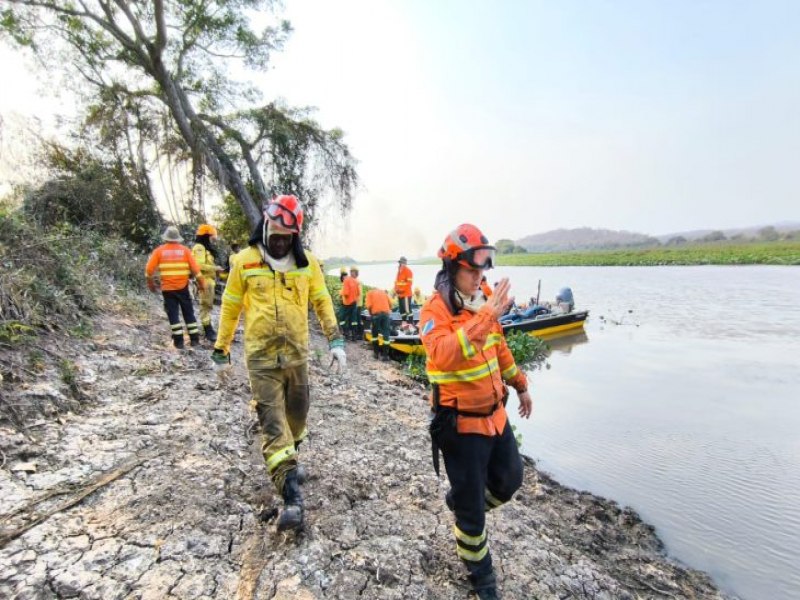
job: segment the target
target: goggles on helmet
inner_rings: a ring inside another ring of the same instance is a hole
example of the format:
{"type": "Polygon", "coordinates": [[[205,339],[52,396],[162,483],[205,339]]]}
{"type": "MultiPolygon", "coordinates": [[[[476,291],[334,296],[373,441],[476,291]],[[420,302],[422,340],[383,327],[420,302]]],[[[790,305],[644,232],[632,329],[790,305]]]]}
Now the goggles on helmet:
{"type": "Polygon", "coordinates": [[[496,253],[496,249],[491,246],[482,246],[475,248],[471,248],[460,253],[457,258],[458,261],[464,263],[473,268],[478,269],[489,269],[493,268],[496,253]]]}
{"type": "Polygon", "coordinates": [[[289,209],[277,203],[268,204],[266,211],[268,218],[277,222],[286,229],[299,231],[297,216],[289,209]]]}

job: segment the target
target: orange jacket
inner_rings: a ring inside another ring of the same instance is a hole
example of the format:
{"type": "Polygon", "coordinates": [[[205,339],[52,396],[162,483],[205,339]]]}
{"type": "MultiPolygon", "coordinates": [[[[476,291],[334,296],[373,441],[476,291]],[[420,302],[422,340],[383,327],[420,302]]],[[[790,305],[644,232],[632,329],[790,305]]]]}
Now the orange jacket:
{"type": "Polygon", "coordinates": [[[463,309],[457,316],[451,313],[438,291],[423,306],[420,318],[421,338],[427,354],[426,372],[431,383],[438,385],[440,406],[454,408],[461,412],[475,413],[486,416],[457,415],[457,429],[459,433],[474,433],[490,436],[503,434],[507,419],[503,399],[506,394],[505,381],[521,393],[527,390],[527,380],[523,372],[518,369],[506,342],[501,326],[487,306],[482,307],[476,314],[463,309]]]}
{"type": "Polygon", "coordinates": [[[340,293],[343,305],[350,305],[357,302],[360,296],[360,286],[357,280],[351,276],[347,276],[342,283],[342,287],[340,293]]]}
{"type": "Polygon", "coordinates": [[[413,273],[407,266],[401,265],[398,270],[395,282],[395,291],[399,298],[412,297],[413,277],[413,273]]]}
{"type": "Polygon", "coordinates": [[[388,295],[384,290],[375,288],[367,292],[365,301],[366,307],[370,314],[387,313],[391,312],[391,303],[388,295]]]}
{"type": "Polygon", "coordinates": [[[180,290],[187,286],[190,275],[198,276],[198,281],[202,287],[202,279],[199,266],[191,251],[186,247],[176,242],[168,242],[157,247],[151,254],[146,265],[146,277],[151,280],[158,269],[161,282],[161,290],[166,291],[180,290]]]}
{"type": "Polygon", "coordinates": [[[487,299],[491,297],[493,295],[493,291],[492,289],[486,280],[482,280],[480,285],[480,289],[487,299]]]}

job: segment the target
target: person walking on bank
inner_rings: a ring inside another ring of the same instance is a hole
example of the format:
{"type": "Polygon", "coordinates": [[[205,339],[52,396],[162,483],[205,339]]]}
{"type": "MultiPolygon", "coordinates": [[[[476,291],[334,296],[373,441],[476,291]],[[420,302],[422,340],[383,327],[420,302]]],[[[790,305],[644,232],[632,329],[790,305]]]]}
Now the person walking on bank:
{"type": "Polygon", "coordinates": [[[199,291],[200,318],[206,338],[213,343],[217,338],[211,322],[211,316],[214,302],[217,271],[222,269],[216,265],[217,250],[214,245],[217,239],[217,229],[209,224],[201,224],[198,228],[196,233],[195,244],[192,249],[192,253],[200,266],[204,277],[209,284],[199,291]]]}
{"type": "Polygon", "coordinates": [[[360,284],[357,280],[358,272],[357,268],[351,266],[350,273],[343,279],[340,294],[342,306],[342,310],[340,320],[340,325],[347,338],[353,341],[357,341],[358,331],[358,307],[357,302],[361,292],[360,284]]]}
{"type": "Polygon", "coordinates": [[[444,264],[435,281],[435,293],[423,306],[420,319],[421,336],[427,355],[426,371],[432,386],[431,400],[433,415],[430,425],[435,471],[439,473],[438,454],[440,448],[451,487],[446,496],[446,504],[455,514],[456,552],[466,565],[473,588],[481,600],[498,599],[495,576],[485,528],[485,512],[508,502],[522,484],[523,466],[505,408],[508,395],[507,383],[518,392],[520,417],[528,418],[533,410],[525,375],[517,368],[498,320],[510,303],[508,279],[501,279],[489,300],[479,291],[483,271],[494,266],[495,249],[477,227],[464,223],[448,235],[438,253],[444,264]]]}
{"type": "Polygon", "coordinates": [[[413,314],[411,306],[411,301],[413,285],[413,273],[407,265],[407,257],[401,256],[398,262],[398,269],[394,288],[398,298],[399,310],[401,321],[413,322],[413,314]]]}
{"type": "Polygon", "coordinates": [[[245,314],[245,358],[257,414],[262,434],[262,452],[268,473],[284,504],[277,525],[279,530],[300,529],[303,523],[303,501],[299,486],[303,479],[297,457],[298,447],[307,435],[307,417],[309,406],[309,380],[308,373],[309,333],[308,308],[311,304],[329,341],[332,356],[342,372],[346,366],[344,343],[336,323],[332,301],[316,258],[303,249],[300,237],[303,221],[302,207],[295,196],[281,195],[269,204],[247,247],[237,255],[223,295],[218,336],[211,359],[218,365],[229,365],[230,346],[241,312],[245,314]]]}
{"type": "Polygon", "coordinates": [[[151,292],[158,292],[154,278],[156,271],[158,271],[165,310],[171,327],[173,344],[178,349],[184,348],[184,333],[180,318],[181,312],[190,337],[191,346],[199,345],[199,330],[195,317],[188,285],[191,276],[195,276],[200,288],[204,288],[204,282],[199,265],[188,248],[182,244],[183,240],[177,228],[171,226],[166,228],[162,238],[165,243],[156,248],[151,254],[146,265],[145,274],[148,287],[151,292]]]}
{"type": "Polygon", "coordinates": [[[391,330],[390,314],[391,310],[391,304],[389,296],[386,291],[378,288],[373,288],[367,292],[365,300],[366,307],[371,317],[371,330],[372,340],[371,342],[375,358],[379,358],[384,361],[389,359],[389,349],[391,330]]]}

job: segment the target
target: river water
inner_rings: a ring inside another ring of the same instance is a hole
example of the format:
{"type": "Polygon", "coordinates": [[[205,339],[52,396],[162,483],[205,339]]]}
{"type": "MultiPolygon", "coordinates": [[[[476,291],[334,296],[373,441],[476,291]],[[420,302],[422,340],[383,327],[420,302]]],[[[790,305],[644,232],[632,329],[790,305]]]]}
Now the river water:
{"type": "MultiPolygon", "coordinates": [[[[552,299],[559,288],[568,284],[573,290],[578,308],[591,310],[584,334],[555,342],[546,366],[530,373],[535,412],[529,421],[516,422],[523,434],[523,450],[561,483],[598,494],[631,506],[656,528],[670,555],[689,566],[709,572],[720,587],[747,600],[800,598],[800,286],[800,268],[760,266],[728,267],[502,267],[488,273],[491,282],[508,275],[518,299],[535,295],[539,278],[542,282],[542,299],[552,299]]],[[[369,265],[361,267],[361,278],[366,284],[391,287],[396,265],[369,265]]],[[[437,266],[412,265],[416,284],[429,294],[437,266]]]]}

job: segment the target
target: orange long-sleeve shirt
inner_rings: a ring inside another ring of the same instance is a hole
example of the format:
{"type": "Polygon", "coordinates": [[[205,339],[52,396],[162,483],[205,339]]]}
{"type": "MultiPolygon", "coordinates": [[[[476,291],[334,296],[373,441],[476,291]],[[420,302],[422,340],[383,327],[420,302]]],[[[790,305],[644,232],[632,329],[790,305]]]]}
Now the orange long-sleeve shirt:
{"type": "Polygon", "coordinates": [[[395,282],[395,291],[399,298],[406,298],[412,296],[413,278],[413,273],[407,266],[401,265],[398,270],[395,282]]]}
{"type": "Polygon", "coordinates": [[[366,295],[365,304],[371,316],[379,313],[387,313],[391,312],[391,303],[388,295],[384,290],[375,288],[368,291],[366,295]]]}
{"type": "Polygon", "coordinates": [[[460,433],[475,433],[489,436],[501,435],[505,427],[507,416],[502,401],[506,391],[504,381],[521,393],[527,390],[527,377],[517,367],[506,341],[500,324],[486,305],[475,314],[463,309],[457,316],[451,313],[438,291],[423,306],[420,318],[421,338],[427,354],[426,370],[430,381],[439,387],[439,405],[484,416],[457,415],[457,428],[460,433]]]}
{"type": "Polygon", "coordinates": [[[346,276],[343,282],[340,294],[342,299],[342,304],[349,305],[355,303],[359,298],[361,289],[357,280],[351,276],[346,276]]]}
{"type": "Polygon", "coordinates": [[[159,273],[162,291],[170,291],[181,290],[186,286],[191,275],[197,276],[200,281],[200,268],[191,251],[186,247],[176,242],[168,242],[156,248],[151,254],[146,265],[145,274],[148,279],[153,278],[157,269],[159,273]]]}

